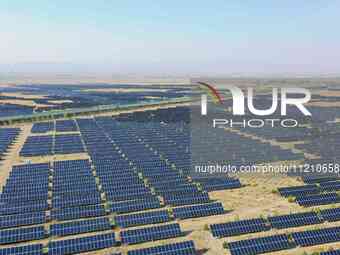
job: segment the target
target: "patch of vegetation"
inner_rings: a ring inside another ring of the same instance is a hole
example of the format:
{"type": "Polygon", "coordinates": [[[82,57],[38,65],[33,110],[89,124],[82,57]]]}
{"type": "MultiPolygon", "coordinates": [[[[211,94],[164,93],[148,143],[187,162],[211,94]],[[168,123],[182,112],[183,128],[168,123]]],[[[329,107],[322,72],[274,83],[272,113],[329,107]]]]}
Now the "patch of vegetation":
{"type": "Polygon", "coordinates": [[[297,199],[293,196],[289,196],[288,199],[289,204],[290,203],[294,203],[296,200],[297,199]]]}
{"type": "Polygon", "coordinates": [[[274,194],[278,194],[279,193],[277,189],[272,189],[271,193],[274,194]]]}

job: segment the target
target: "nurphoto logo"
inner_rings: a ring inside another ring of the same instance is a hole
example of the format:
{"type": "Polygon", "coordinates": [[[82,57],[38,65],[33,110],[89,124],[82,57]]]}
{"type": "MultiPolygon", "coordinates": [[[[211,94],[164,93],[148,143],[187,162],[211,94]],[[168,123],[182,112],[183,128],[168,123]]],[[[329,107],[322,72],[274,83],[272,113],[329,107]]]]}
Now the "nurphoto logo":
{"type": "MultiPolygon", "coordinates": [[[[247,94],[247,106],[250,112],[251,113],[256,116],[266,116],[274,114],[279,106],[280,102],[280,116],[287,116],[287,105],[293,105],[305,116],[312,116],[311,112],[303,105],[310,101],[311,97],[311,92],[305,88],[295,88],[291,87],[281,88],[272,88],[272,105],[267,109],[257,109],[254,105],[254,88],[249,87],[246,88],[247,94]],[[293,94],[302,96],[298,98],[288,96],[293,94]],[[279,101],[279,95],[281,96],[279,101]]],[[[215,127],[228,124],[245,124],[242,126],[246,126],[258,128],[264,126],[265,123],[271,123],[272,127],[274,127],[275,123],[279,123],[284,127],[295,127],[299,125],[296,119],[250,119],[235,123],[231,120],[223,119],[213,119],[213,126],[215,127]],[[249,125],[245,125],[247,121],[249,125]]],[[[232,113],[236,116],[242,116],[246,115],[245,110],[245,94],[238,86],[231,85],[223,87],[230,91],[233,103],[232,106],[232,113]]],[[[208,90],[214,101],[220,104],[224,104],[219,93],[214,87],[206,83],[199,82],[200,85],[204,85],[208,90]]],[[[207,115],[208,109],[208,98],[206,93],[201,96],[201,115],[207,115]]]]}

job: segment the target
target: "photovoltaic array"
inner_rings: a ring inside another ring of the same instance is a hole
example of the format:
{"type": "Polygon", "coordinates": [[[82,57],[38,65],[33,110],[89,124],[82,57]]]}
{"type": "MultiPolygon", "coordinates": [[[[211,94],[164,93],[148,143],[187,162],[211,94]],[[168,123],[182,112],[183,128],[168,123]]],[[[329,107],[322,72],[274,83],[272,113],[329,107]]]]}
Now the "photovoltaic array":
{"type": "MultiPolygon", "coordinates": [[[[284,229],[302,226],[305,226],[340,220],[340,212],[339,208],[332,208],[330,209],[322,209],[319,213],[313,212],[298,213],[286,215],[268,217],[267,219],[262,218],[245,220],[238,221],[219,224],[213,224],[209,226],[214,237],[220,238],[246,234],[257,232],[269,231],[271,229],[284,229]]],[[[227,246],[232,255],[244,255],[259,254],[281,250],[290,249],[299,246],[305,247],[328,243],[337,242],[340,240],[340,227],[334,227],[332,228],[322,228],[313,230],[296,232],[292,232],[288,234],[270,236],[263,238],[262,237],[242,240],[233,242],[229,242],[227,246]]]]}
{"type": "Polygon", "coordinates": [[[20,132],[20,129],[16,128],[0,128],[0,159],[2,159],[5,154],[10,146],[14,143],[15,140],[18,136],[20,132]]]}
{"type": "Polygon", "coordinates": [[[55,126],[54,122],[50,121],[48,122],[38,122],[33,124],[31,131],[31,133],[47,133],[53,131],[54,131],[54,126],[55,126]]]}
{"type": "MultiPolygon", "coordinates": [[[[181,242],[172,239],[185,235],[180,226],[181,220],[191,218],[212,216],[227,213],[221,202],[212,200],[208,192],[241,188],[242,184],[238,178],[226,175],[221,176],[193,175],[192,164],[199,163],[192,155],[196,153],[209,154],[215,163],[260,163],[265,161],[290,160],[302,159],[301,154],[233,133],[220,130],[214,134],[200,125],[194,130],[190,129],[190,110],[184,106],[173,109],[164,109],[123,115],[116,117],[99,117],[36,123],[31,132],[39,135],[29,136],[20,153],[24,157],[64,154],[87,153],[90,159],[54,161],[47,164],[29,164],[14,166],[0,196],[0,244],[14,244],[36,240],[45,239],[45,244],[29,247],[34,254],[74,254],[125,245],[129,246],[127,254],[197,254],[193,241],[181,242]],[[216,149],[209,151],[207,144],[196,143],[192,148],[192,132],[202,132],[211,143],[218,144],[216,149]],[[222,136],[235,145],[223,162],[218,162],[222,136]],[[135,249],[128,245],[169,239],[172,243],[140,249],[135,249]],[[53,135],[45,134],[49,132],[57,132],[53,135]],[[254,145],[258,150],[251,150],[254,145]],[[85,234],[89,236],[77,236],[85,234]]],[[[318,224],[328,221],[339,221],[340,213],[338,207],[314,212],[297,213],[223,223],[209,225],[213,236],[218,238],[318,224]]],[[[308,246],[338,241],[338,228],[322,228],[315,230],[294,232],[286,234],[255,238],[227,243],[231,254],[257,254],[288,249],[298,246],[308,246]]],[[[305,179],[306,185],[294,187],[283,187],[278,190],[283,197],[294,197],[296,202],[304,206],[311,206],[337,202],[340,185],[337,179],[305,179]]],[[[0,254],[25,254],[29,245],[0,249],[0,254]]],[[[301,134],[298,132],[279,139],[285,140],[301,134]]]]}
{"type": "MultiPolygon", "coordinates": [[[[193,119],[192,110],[201,110],[195,106],[134,112],[115,116],[103,116],[74,119],[64,119],[34,123],[31,132],[20,151],[21,161],[26,163],[13,166],[0,195],[0,255],[67,254],[76,254],[104,249],[106,253],[115,254],[123,249],[123,255],[181,255],[202,254],[204,250],[197,252],[193,241],[183,241],[186,234],[181,223],[186,219],[227,214],[221,202],[213,199],[222,190],[238,189],[244,187],[239,179],[233,175],[223,173],[219,176],[195,173],[193,167],[206,163],[239,166],[282,161],[295,161],[314,164],[334,163],[339,161],[339,124],[330,122],[321,125],[297,116],[295,110],[291,115],[308,125],[294,129],[272,128],[215,129],[203,122],[200,113],[197,120],[193,119]],[[294,145],[295,150],[276,145],[272,142],[300,142],[294,145]],[[316,156],[309,160],[302,152],[307,152],[316,156]],[[162,240],[162,245],[152,245],[152,241],[162,240]],[[137,248],[133,245],[143,243],[143,248],[137,248]],[[27,163],[44,161],[49,163],[27,163]]],[[[227,238],[226,246],[232,255],[251,255],[336,242],[340,242],[340,228],[336,225],[340,218],[340,207],[316,210],[233,221],[209,225],[213,238],[227,238]],[[319,224],[307,230],[292,229],[319,224]],[[251,234],[251,238],[241,240],[239,236],[251,234]]],[[[318,206],[339,203],[340,179],[337,175],[299,176],[305,185],[278,188],[280,195],[304,207],[318,206]]],[[[103,100],[110,104],[113,98],[121,100],[140,99],[150,95],[161,96],[165,93],[137,93],[133,96],[116,92],[113,97],[99,93],[81,94],[76,84],[69,91],[60,85],[55,92],[62,93],[73,92],[69,96],[73,101],[69,105],[97,105],[94,101],[103,100]]],[[[6,155],[20,133],[20,128],[0,128],[0,159],[6,155]]],[[[337,108],[310,106],[316,120],[334,120],[340,116],[337,108]]],[[[228,113],[216,106],[211,106],[209,111],[224,119],[228,113]]],[[[170,98],[185,94],[187,88],[176,88],[167,93],[170,98]]],[[[34,110],[6,105],[4,109],[25,114],[34,110]]],[[[340,254],[339,250],[320,252],[320,255],[333,255],[340,254]]],[[[261,95],[256,104],[263,106],[269,101],[261,95]]],[[[231,106],[231,100],[226,100],[223,104],[231,106]]],[[[48,103],[48,99],[39,99],[43,102],[48,103]]],[[[246,120],[253,116],[245,115],[246,120]]]]}
{"type": "Polygon", "coordinates": [[[133,244],[145,242],[171,238],[172,238],[184,235],[183,234],[178,223],[174,224],[171,224],[152,227],[136,229],[122,231],[120,234],[121,238],[123,244],[133,244]]]}
{"type": "Polygon", "coordinates": [[[136,250],[128,251],[127,255],[157,255],[161,254],[178,255],[193,255],[197,254],[195,248],[194,243],[191,241],[186,241],[184,242],[176,243],[159,246],[148,248],[136,250]]]}
{"type": "Polygon", "coordinates": [[[213,236],[218,237],[225,237],[238,235],[250,233],[266,231],[270,229],[265,220],[260,218],[256,218],[258,219],[254,219],[238,221],[226,223],[218,224],[213,224],[210,226],[213,236]]]}
{"type": "Polygon", "coordinates": [[[340,198],[337,192],[340,188],[340,182],[335,180],[333,176],[331,180],[329,176],[326,178],[319,179],[313,178],[309,178],[309,182],[316,182],[314,183],[308,184],[300,186],[280,187],[278,190],[281,196],[288,197],[293,197],[295,200],[295,202],[302,206],[307,207],[323,205],[339,203],[340,202],[340,198]],[[315,183],[319,181],[321,183],[315,183]]]}
{"type": "Polygon", "coordinates": [[[78,134],[65,134],[61,135],[54,135],[56,136],[48,135],[30,136],[26,141],[21,151],[20,150],[20,155],[24,157],[41,156],[51,155],[56,154],[65,154],[80,153],[84,152],[84,148],[82,143],[81,138],[78,134]]]}

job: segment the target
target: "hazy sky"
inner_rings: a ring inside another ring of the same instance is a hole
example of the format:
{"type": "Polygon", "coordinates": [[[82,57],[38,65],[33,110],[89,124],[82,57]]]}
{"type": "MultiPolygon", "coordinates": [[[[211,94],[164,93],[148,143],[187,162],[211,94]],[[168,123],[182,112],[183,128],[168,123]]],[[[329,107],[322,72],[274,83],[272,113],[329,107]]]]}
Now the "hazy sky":
{"type": "Polygon", "coordinates": [[[280,73],[340,73],[340,1],[316,0],[257,1],[251,0],[216,0],[210,1],[188,0],[136,0],[54,0],[0,0],[0,72],[12,71],[101,72],[120,74],[193,75],[220,75],[234,73],[261,73],[265,74],[280,73]]]}

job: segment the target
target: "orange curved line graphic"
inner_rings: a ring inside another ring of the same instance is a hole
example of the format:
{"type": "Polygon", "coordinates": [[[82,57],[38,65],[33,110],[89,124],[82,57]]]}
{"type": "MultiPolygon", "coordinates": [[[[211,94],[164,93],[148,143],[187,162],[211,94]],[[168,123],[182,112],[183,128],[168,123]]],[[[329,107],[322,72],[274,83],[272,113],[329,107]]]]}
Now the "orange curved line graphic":
{"type": "Polygon", "coordinates": [[[204,82],[196,82],[199,84],[204,86],[208,88],[213,95],[214,96],[215,96],[219,104],[223,104],[223,102],[221,96],[216,89],[212,86],[204,82]]]}

